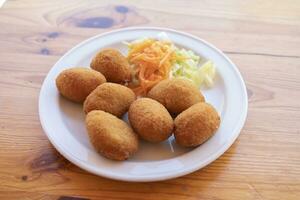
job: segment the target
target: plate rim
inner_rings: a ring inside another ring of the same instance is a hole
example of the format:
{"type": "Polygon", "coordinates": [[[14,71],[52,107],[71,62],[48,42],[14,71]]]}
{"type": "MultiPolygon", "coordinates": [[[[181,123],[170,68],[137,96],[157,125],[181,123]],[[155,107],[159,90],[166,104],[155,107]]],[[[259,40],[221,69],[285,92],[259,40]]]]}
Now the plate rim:
{"type": "Polygon", "coordinates": [[[234,143],[241,132],[246,120],[248,111],[248,96],[246,87],[245,82],[240,72],[234,63],[220,50],[213,45],[206,41],[198,37],[186,32],[180,31],[173,29],[161,27],[150,27],[132,27],[116,29],[99,34],[96,35],[82,41],[70,49],[62,56],[55,63],[50,69],[47,74],[42,84],[39,95],[39,116],[40,122],[44,132],[47,136],[51,143],[61,155],[77,166],[87,171],[100,176],[112,179],[117,180],[132,182],[145,182],[160,181],[179,177],[193,172],[202,168],[206,166],[220,157],[234,143]],[[117,174],[112,174],[102,173],[98,171],[74,157],[65,152],[54,140],[48,132],[49,131],[44,121],[45,120],[41,112],[42,108],[41,97],[42,99],[42,92],[46,87],[45,83],[52,69],[60,62],[77,48],[95,39],[111,34],[131,30],[145,30],[166,31],[171,32],[189,37],[199,41],[211,48],[222,56],[231,66],[238,78],[241,83],[241,88],[244,96],[243,103],[245,107],[244,108],[236,127],[234,127],[234,133],[232,138],[233,139],[226,143],[213,154],[199,164],[182,171],[168,175],[162,175],[160,174],[154,177],[142,176],[124,176],[117,174]]]}

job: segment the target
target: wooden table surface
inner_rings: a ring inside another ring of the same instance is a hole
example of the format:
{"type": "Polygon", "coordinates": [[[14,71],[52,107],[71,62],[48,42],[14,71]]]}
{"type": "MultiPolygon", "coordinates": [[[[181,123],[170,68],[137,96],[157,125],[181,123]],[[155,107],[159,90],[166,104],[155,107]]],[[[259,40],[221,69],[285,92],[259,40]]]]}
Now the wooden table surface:
{"type": "Polygon", "coordinates": [[[154,199],[171,199],[240,200],[257,199],[300,200],[300,39],[300,1],[295,0],[275,1],[262,0],[216,1],[111,1],[57,0],[53,1],[33,0],[8,0],[0,10],[0,175],[0,199],[154,199]],[[172,28],[196,35],[210,42],[222,50],[236,63],[246,82],[249,99],[249,109],[247,121],[238,139],[226,153],[207,167],[183,177],[167,181],[147,183],[130,183],[115,181],[93,175],[75,166],[58,154],[44,134],[39,121],[38,110],[38,95],[43,80],[54,63],[67,51],[79,42],[90,37],[110,30],[130,26],[159,26],[172,28]]]}

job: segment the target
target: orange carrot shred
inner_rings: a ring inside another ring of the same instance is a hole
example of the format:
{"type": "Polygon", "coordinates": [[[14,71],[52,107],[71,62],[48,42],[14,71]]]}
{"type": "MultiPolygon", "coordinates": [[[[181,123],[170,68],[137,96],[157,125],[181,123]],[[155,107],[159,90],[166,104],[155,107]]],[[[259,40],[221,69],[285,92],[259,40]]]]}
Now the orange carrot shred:
{"type": "Polygon", "coordinates": [[[146,95],[149,90],[155,85],[162,80],[168,78],[170,73],[171,67],[175,59],[174,50],[171,43],[164,41],[160,41],[152,39],[146,39],[142,41],[137,43],[132,43],[127,58],[129,62],[134,68],[135,73],[134,77],[138,80],[138,84],[129,84],[129,86],[138,96],[142,96],[146,95]]]}

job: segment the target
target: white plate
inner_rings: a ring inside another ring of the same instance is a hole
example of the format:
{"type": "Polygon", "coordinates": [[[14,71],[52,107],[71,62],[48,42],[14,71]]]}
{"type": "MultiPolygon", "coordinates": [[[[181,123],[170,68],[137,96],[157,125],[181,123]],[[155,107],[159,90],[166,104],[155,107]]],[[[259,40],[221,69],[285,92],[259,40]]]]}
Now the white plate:
{"type": "Polygon", "coordinates": [[[181,176],[190,173],[203,167],[215,160],[225,152],[235,140],[239,134],[243,126],[246,116],[248,103],[246,90],[244,82],[239,72],[233,63],[219,50],[208,43],[192,35],[168,29],[158,28],[129,28],[110,32],[93,37],[83,42],[76,46],[64,55],[53,67],[48,74],[44,82],[40,92],[39,103],[39,113],[42,126],[49,139],[58,151],[69,160],[76,165],[92,173],[113,179],[129,181],[152,181],[163,180],[181,176]],[[216,65],[218,74],[216,79],[215,86],[211,89],[202,91],[207,101],[213,105],[221,115],[221,125],[215,135],[202,145],[194,149],[182,148],[176,145],[173,136],[168,141],[158,144],[150,144],[145,142],[141,142],[140,148],[137,154],[128,160],[121,162],[108,160],[96,153],[89,141],[85,127],[84,122],[85,115],[82,111],[82,106],[71,102],[61,97],[56,88],[55,79],[60,72],[65,69],[77,66],[89,66],[91,59],[99,49],[107,47],[116,48],[126,54],[126,46],[122,44],[122,41],[130,41],[142,37],[155,37],[162,31],[166,32],[172,41],[177,45],[191,50],[204,57],[213,61],[216,65]]]}

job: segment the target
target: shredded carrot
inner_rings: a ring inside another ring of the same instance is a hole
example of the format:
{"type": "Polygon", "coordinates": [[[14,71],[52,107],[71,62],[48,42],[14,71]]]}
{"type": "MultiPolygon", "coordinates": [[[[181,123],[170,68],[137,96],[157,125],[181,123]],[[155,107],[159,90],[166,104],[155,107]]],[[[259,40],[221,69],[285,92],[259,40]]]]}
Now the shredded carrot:
{"type": "Polygon", "coordinates": [[[134,68],[135,73],[134,78],[138,80],[137,84],[130,83],[129,86],[136,94],[138,96],[143,96],[155,85],[162,80],[168,78],[170,73],[171,67],[176,58],[174,51],[170,42],[154,40],[155,39],[146,39],[141,42],[131,44],[129,52],[127,58],[129,62],[134,68]]]}

